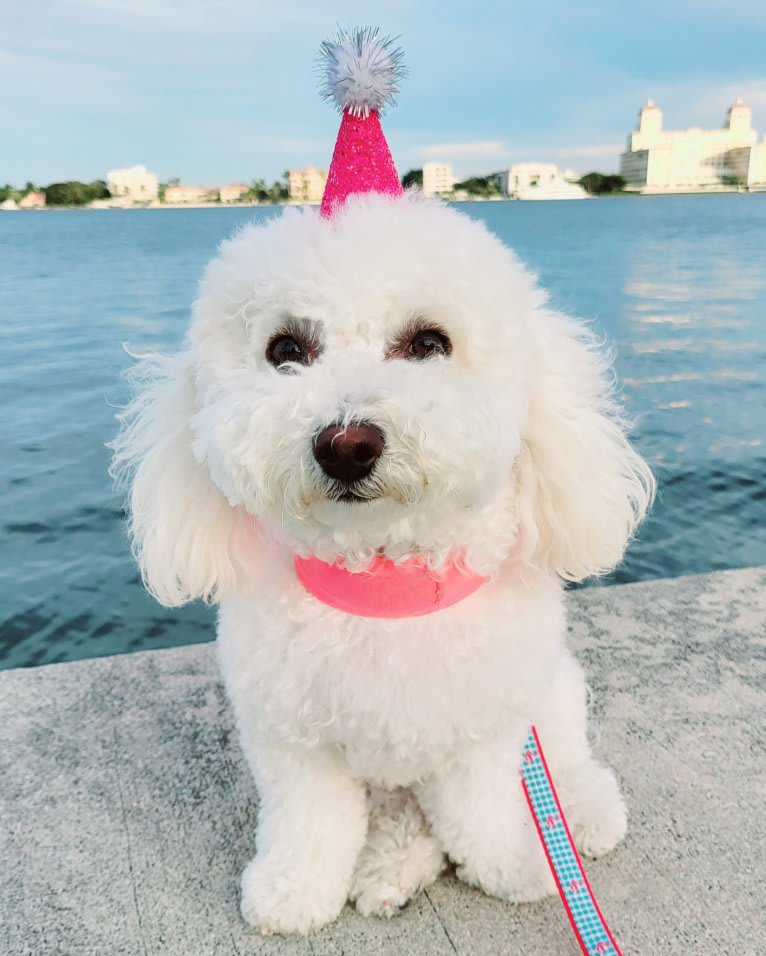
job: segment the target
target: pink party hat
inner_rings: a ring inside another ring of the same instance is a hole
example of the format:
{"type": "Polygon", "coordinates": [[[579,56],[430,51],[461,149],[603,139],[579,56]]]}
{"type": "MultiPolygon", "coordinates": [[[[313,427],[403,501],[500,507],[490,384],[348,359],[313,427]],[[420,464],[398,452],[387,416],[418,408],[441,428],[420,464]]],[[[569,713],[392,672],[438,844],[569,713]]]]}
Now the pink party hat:
{"type": "Polygon", "coordinates": [[[395,103],[396,83],[404,74],[401,50],[391,48],[395,39],[378,36],[377,29],[360,28],[350,31],[342,31],[332,40],[323,42],[320,49],[323,97],[334,100],[343,115],[319,214],[329,219],[351,194],[371,192],[397,196],[403,192],[396,169],[380,125],[379,114],[387,104],[395,103]]]}

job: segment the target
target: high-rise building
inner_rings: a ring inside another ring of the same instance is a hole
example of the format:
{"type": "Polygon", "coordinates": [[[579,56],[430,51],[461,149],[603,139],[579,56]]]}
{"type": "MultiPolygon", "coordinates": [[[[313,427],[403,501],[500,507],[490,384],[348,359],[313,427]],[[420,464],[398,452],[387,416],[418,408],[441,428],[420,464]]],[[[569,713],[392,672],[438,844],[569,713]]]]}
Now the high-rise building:
{"type": "Polygon", "coordinates": [[[433,162],[423,164],[422,172],[423,176],[422,191],[424,195],[429,196],[448,194],[452,192],[455,182],[451,166],[447,164],[433,162]]]}
{"type": "Polygon", "coordinates": [[[664,130],[662,112],[651,99],[640,111],[636,128],[627,138],[627,147],[620,160],[620,173],[629,185],[656,192],[689,191],[729,185],[754,186],[766,183],[766,137],[761,144],[757,144],[757,132],[751,127],[751,111],[739,98],[729,109],[722,129],[707,130],[696,128],[681,130],[664,130]]]}

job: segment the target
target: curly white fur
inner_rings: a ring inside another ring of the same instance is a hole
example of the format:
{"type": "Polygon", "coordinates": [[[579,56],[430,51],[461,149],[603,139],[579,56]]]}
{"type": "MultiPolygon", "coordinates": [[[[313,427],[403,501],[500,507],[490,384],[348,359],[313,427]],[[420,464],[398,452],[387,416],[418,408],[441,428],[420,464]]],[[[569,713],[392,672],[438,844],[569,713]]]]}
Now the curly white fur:
{"type": "Polygon", "coordinates": [[[530,900],[552,891],[552,882],[518,785],[517,763],[530,721],[538,726],[572,829],[585,852],[605,853],[625,832],[625,811],[613,775],[593,761],[587,741],[584,678],[566,649],[561,578],[578,580],[614,567],[653,496],[653,476],[626,440],[603,350],[587,327],[548,309],[545,296],[514,255],[477,223],[443,205],[407,193],[403,198],[353,197],[330,223],[312,210],[290,210],[262,227],[247,227],[224,245],[204,276],[185,347],[175,358],[147,358],[137,373],[138,391],[115,445],[115,468],[131,485],[131,533],[146,585],[166,605],[199,598],[220,603],[218,644],[221,667],[260,796],[257,854],[243,876],[242,913],[263,930],[305,933],[334,919],[350,894],[363,912],[389,915],[439,873],[447,853],[464,879],[506,899],[530,900]],[[437,567],[457,552],[491,581],[459,605],[418,619],[380,620],[349,616],[320,604],[297,582],[291,556],[310,553],[360,570],[380,552],[397,561],[417,555],[437,567]],[[375,500],[349,504],[329,496],[329,481],[312,457],[312,438],[330,422],[362,420],[374,423],[385,435],[385,449],[364,488],[375,500]],[[321,344],[315,364],[282,375],[265,360],[269,339],[289,322],[310,322],[321,344]],[[451,337],[453,354],[419,362],[385,358],[391,341],[417,316],[434,322],[451,337]]]}

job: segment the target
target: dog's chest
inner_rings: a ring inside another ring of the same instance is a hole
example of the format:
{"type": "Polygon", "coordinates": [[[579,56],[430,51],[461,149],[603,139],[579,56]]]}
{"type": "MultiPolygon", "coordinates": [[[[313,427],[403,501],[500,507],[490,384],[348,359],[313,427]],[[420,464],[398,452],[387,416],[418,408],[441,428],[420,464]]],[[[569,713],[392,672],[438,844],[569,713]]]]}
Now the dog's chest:
{"type": "Polygon", "coordinates": [[[243,598],[223,606],[219,622],[219,654],[222,670],[239,721],[256,728],[260,737],[310,746],[329,746],[343,753],[350,774],[390,785],[411,783],[446,761],[465,741],[487,737],[514,721],[527,721],[547,686],[563,641],[563,616],[557,595],[516,594],[488,586],[479,597],[427,617],[395,621],[358,618],[331,611],[309,598],[298,612],[284,613],[284,601],[266,602],[243,598]]]}

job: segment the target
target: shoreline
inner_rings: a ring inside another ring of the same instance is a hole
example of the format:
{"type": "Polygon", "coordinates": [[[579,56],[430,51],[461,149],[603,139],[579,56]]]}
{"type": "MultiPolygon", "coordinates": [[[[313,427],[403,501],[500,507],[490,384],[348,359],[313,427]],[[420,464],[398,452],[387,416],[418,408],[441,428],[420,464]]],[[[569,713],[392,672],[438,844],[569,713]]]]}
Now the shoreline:
{"type": "MultiPolygon", "coordinates": [[[[100,200],[93,204],[73,205],[39,206],[27,208],[0,209],[0,212],[37,212],[71,210],[121,211],[180,209],[270,208],[319,206],[321,201],[292,201],[261,203],[257,202],[155,203],[112,204],[107,201],[100,200]]],[[[646,197],[655,198],[659,197],[740,195],[745,196],[766,194],[766,186],[746,189],[735,187],[718,187],[705,189],[671,190],[633,190],[597,195],[593,194],[581,198],[596,199],[646,197]]],[[[546,198],[523,199],[505,196],[478,196],[456,197],[443,196],[434,198],[440,198],[449,203],[480,202],[501,202],[505,203],[528,202],[561,202],[574,200],[550,197],[546,198]]]]}

